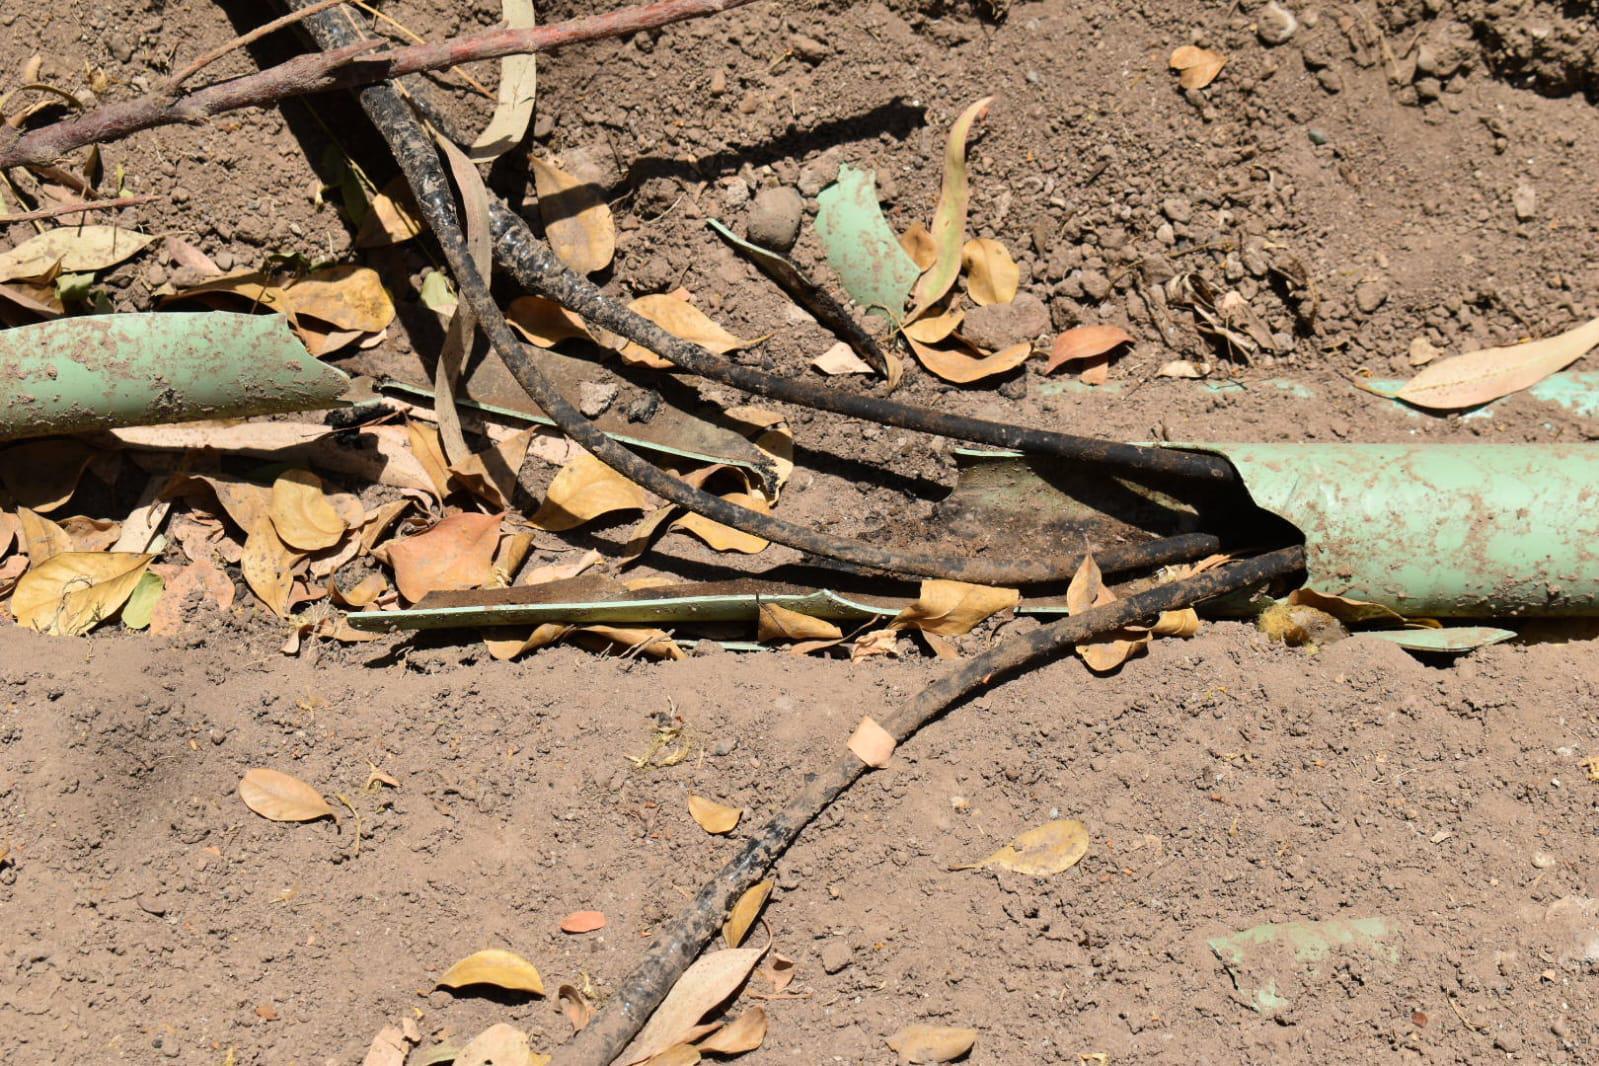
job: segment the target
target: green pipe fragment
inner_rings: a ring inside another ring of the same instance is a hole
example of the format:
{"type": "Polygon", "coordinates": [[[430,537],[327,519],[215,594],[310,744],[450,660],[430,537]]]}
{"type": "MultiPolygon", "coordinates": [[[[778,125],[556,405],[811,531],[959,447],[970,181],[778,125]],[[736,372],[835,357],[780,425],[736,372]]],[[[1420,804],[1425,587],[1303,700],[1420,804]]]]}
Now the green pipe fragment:
{"type": "Polygon", "coordinates": [[[0,441],[144,425],[271,414],[341,406],[349,376],[312,358],[281,317],[208,311],[189,313],[116,314],[70,318],[0,330],[0,441]]]}

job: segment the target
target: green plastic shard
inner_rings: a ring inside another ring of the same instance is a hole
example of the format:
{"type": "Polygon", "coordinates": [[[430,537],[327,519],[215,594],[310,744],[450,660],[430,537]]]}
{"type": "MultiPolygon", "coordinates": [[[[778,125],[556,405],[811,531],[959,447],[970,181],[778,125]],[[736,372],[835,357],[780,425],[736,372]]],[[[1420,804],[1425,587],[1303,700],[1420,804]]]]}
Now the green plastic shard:
{"type": "Polygon", "coordinates": [[[1296,997],[1313,992],[1332,978],[1322,967],[1333,954],[1352,952],[1393,964],[1401,958],[1393,927],[1385,917],[1264,924],[1206,942],[1228,971],[1240,999],[1262,1015],[1273,1016],[1287,1009],[1296,997]]]}
{"type": "Polygon", "coordinates": [[[858,171],[844,164],[836,183],[821,192],[815,227],[829,263],[845,291],[863,308],[883,315],[898,327],[904,315],[906,302],[920,272],[885,219],[878,200],[873,172],[858,171]]]}
{"type": "Polygon", "coordinates": [[[280,316],[211,312],[119,314],[70,318],[0,330],[0,440],[207,419],[243,417],[339,406],[349,377],[311,357],[280,316]]]}
{"type": "Polygon", "coordinates": [[[1430,628],[1400,630],[1364,631],[1360,635],[1394,643],[1408,651],[1459,654],[1515,638],[1517,634],[1511,630],[1482,626],[1463,626],[1434,629],[1430,628]]]}

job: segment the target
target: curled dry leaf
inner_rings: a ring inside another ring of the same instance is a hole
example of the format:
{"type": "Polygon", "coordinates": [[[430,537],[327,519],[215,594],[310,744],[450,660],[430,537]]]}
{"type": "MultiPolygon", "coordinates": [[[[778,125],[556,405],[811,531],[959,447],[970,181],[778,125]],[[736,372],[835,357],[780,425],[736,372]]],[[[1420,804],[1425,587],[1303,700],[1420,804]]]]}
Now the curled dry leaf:
{"type": "Polygon", "coordinates": [[[898,657],[899,632],[892,628],[884,628],[866,633],[857,638],[851,648],[851,662],[861,659],[880,655],[898,657]]]}
{"type": "Polygon", "coordinates": [[[415,603],[429,592],[437,590],[479,588],[488,583],[492,576],[493,557],[499,538],[501,514],[458,513],[444,519],[424,533],[390,542],[386,547],[398,590],[406,600],[415,603]]]}
{"type": "Polygon", "coordinates": [[[563,1013],[572,1025],[574,1033],[582,1031],[592,1020],[595,1012],[593,1006],[576,986],[569,984],[563,984],[558,988],[557,997],[563,1013]]]}
{"type": "Polygon", "coordinates": [[[924,317],[906,325],[902,330],[908,338],[924,344],[936,344],[945,340],[960,326],[965,316],[964,311],[957,308],[934,317],[924,317]]]}
{"type": "Polygon", "coordinates": [[[870,767],[883,768],[888,764],[897,743],[892,735],[870,716],[863,716],[848,741],[848,749],[870,767]]]}
{"type": "Polygon", "coordinates": [[[999,241],[989,238],[975,238],[966,242],[961,251],[961,263],[967,274],[968,293],[978,305],[1007,304],[1014,300],[1019,287],[1020,271],[1008,251],[999,241]]]}
{"type": "Polygon", "coordinates": [[[11,611],[18,624],[52,635],[80,636],[117,612],[132,594],[153,557],[147,554],[62,552],[33,567],[17,580],[11,601],[11,611]]]}
{"type": "Polygon", "coordinates": [[[922,222],[918,221],[912,224],[900,238],[901,246],[914,262],[919,270],[925,271],[933,265],[937,258],[937,250],[930,232],[922,222]]]}
{"type": "Polygon", "coordinates": [[[742,809],[723,805],[697,795],[690,795],[688,805],[691,816],[706,832],[715,835],[722,835],[730,832],[737,826],[742,814],[742,809]]]}
{"type": "MultiPolygon", "coordinates": [[[[698,345],[716,354],[723,354],[748,346],[754,342],[735,337],[689,302],[680,290],[672,293],[647,295],[634,300],[628,307],[674,336],[698,345]]],[[[673,367],[671,362],[651,352],[635,342],[628,342],[619,352],[624,361],[658,369],[673,367]]]]}
{"type": "Polygon", "coordinates": [[[120,537],[121,525],[114,520],[92,518],[87,516],[77,515],[63,518],[59,524],[61,530],[70,538],[72,550],[79,552],[101,552],[109,550],[120,537]]]}
{"type": "Polygon", "coordinates": [[[684,972],[619,1061],[627,1066],[644,1061],[684,1041],[706,1014],[724,1002],[742,985],[764,953],[764,949],[740,948],[713,952],[700,958],[684,972]]]}
{"type": "Polygon", "coordinates": [[[850,374],[871,373],[873,369],[846,343],[841,341],[836,343],[810,364],[826,375],[833,376],[850,374]]]}
{"type": "MultiPolygon", "coordinates": [[[[769,546],[769,542],[760,537],[725,525],[697,513],[688,512],[674,522],[672,528],[690,532],[715,550],[723,552],[731,551],[746,554],[757,554],[769,546]]],[[[763,497],[751,493],[735,492],[721,497],[727,502],[763,514],[770,513],[770,506],[763,497]]]]}
{"type": "Polygon", "coordinates": [[[762,602],[758,608],[758,640],[763,643],[784,640],[837,640],[843,637],[842,629],[827,620],[803,614],[775,604],[762,602]]]}
{"type": "Polygon", "coordinates": [[[58,524],[26,507],[19,507],[17,511],[18,537],[22,549],[28,556],[32,564],[37,567],[56,555],[74,551],[73,538],[58,524]]]}
{"type": "Polygon", "coordinates": [[[240,562],[241,571],[249,587],[273,613],[281,617],[288,617],[293,590],[295,571],[304,556],[283,544],[269,518],[261,518],[258,525],[248,531],[240,562]]]}
{"type": "Polygon", "coordinates": [[[913,1064],[948,1063],[967,1055],[975,1044],[978,1034],[975,1029],[913,1024],[904,1027],[887,1039],[888,1046],[898,1054],[903,1062],[913,1064]]]}
{"type": "Polygon", "coordinates": [[[250,810],[267,819],[280,822],[303,822],[334,816],[334,811],[321,794],[305,782],[289,774],[266,768],[257,768],[246,772],[238,787],[239,796],[250,810]]]}
{"type": "MultiPolygon", "coordinates": [[[[362,220],[353,243],[356,248],[376,248],[400,243],[416,237],[424,229],[409,186],[403,175],[397,175],[372,196],[367,217],[362,220]]],[[[444,277],[436,272],[429,277],[444,277]]]]}
{"type": "Polygon", "coordinates": [[[514,627],[500,627],[484,631],[484,642],[492,657],[502,661],[513,660],[526,652],[554,644],[573,632],[573,626],[557,623],[545,623],[534,627],[531,631],[514,627]]]}
{"type": "Polygon", "coordinates": [[[740,947],[759,916],[774,886],[774,880],[766,879],[742,893],[733,907],[723,929],[724,940],[731,949],[740,947]]]}
{"type": "Polygon", "coordinates": [[[931,579],[921,582],[918,598],[895,617],[890,626],[901,628],[908,627],[945,636],[963,635],[995,613],[1016,607],[1020,600],[1019,590],[975,585],[952,580],[931,579]]]}
{"type": "Polygon", "coordinates": [[[155,238],[145,234],[111,225],[69,225],[48,230],[0,253],[0,282],[46,277],[56,273],[91,273],[107,268],[130,258],[148,246],[155,238]]]}
{"type": "Polygon", "coordinates": [[[1153,636],[1173,636],[1187,638],[1196,635],[1201,626],[1201,621],[1196,611],[1191,607],[1178,610],[1161,611],[1156,624],[1150,629],[1153,636]]]}
{"type": "Polygon", "coordinates": [[[1217,77],[1228,62],[1227,57],[1214,51],[1186,44],[1174,50],[1169,59],[1170,68],[1180,72],[1179,83],[1185,90],[1196,90],[1205,88],[1217,77]]]}
{"type": "Polygon", "coordinates": [[[436,983],[441,986],[454,989],[483,984],[516,991],[523,991],[542,996],[544,992],[541,978],[534,965],[516,953],[501,949],[487,949],[475,953],[455,963],[436,983]]]}
{"type": "Polygon", "coordinates": [[[996,867],[1036,877],[1050,876],[1075,866],[1087,852],[1089,840],[1086,828],[1079,820],[1059,819],[1023,832],[1008,844],[978,863],[953,867],[957,870],[996,867]]]}
{"type": "Polygon", "coordinates": [[[477,1035],[454,1056],[454,1066],[546,1066],[550,1057],[532,1052],[528,1035],[517,1027],[504,1023],[498,1023],[477,1035]]]}
{"type": "Polygon", "coordinates": [[[510,508],[518,477],[537,430],[531,427],[514,433],[488,448],[469,455],[448,467],[452,481],[492,507],[502,510],[510,508]]]}
{"type": "MultiPolygon", "coordinates": [[[[1122,636],[1076,645],[1076,651],[1090,669],[1101,673],[1116,669],[1150,640],[1148,631],[1134,634],[1127,630],[1121,630],[1122,636]]],[[[1068,586],[1067,597],[1068,614],[1077,614],[1092,608],[1114,602],[1117,597],[1104,585],[1101,571],[1091,552],[1086,554],[1068,586]]]]}
{"type": "Polygon", "coordinates": [[[1031,343],[1019,342],[988,356],[975,355],[972,348],[965,351],[936,348],[918,341],[906,334],[906,339],[918,359],[926,369],[945,381],[958,384],[966,384],[1010,371],[1023,363],[1031,353],[1031,343]]]}
{"type": "Polygon", "coordinates": [[[645,1066],[696,1066],[703,1060],[700,1051],[686,1042],[674,1046],[650,1058],[645,1066]]]}
{"type": "Polygon", "coordinates": [[[1407,403],[1428,409],[1451,410],[1478,406],[1529,387],[1567,366],[1599,344],[1599,317],[1555,337],[1505,347],[1484,349],[1433,362],[1403,386],[1395,395],[1407,403]]]}
{"type": "Polygon", "coordinates": [[[582,181],[551,163],[537,158],[530,158],[538,199],[539,209],[551,247],[562,261],[578,273],[589,274],[603,270],[611,264],[615,249],[615,229],[611,211],[600,190],[593,185],[582,181]]]}
{"type": "MultiPolygon", "coordinates": [[[[496,105],[487,126],[467,150],[467,154],[472,162],[488,162],[514,148],[524,137],[532,117],[536,98],[537,76],[537,58],[535,53],[518,53],[501,58],[496,105]]],[[[533,0],[502,0],[502,10],[507,28],[524,29],[533,27],[536,21],[533,0]]]]}
{"type": "Polygon", "coordinates": [[[593,339],[590,332],[580,318],[554,301],[539,296],[522,296],[513,300],[506,310],[507,319],[532,343],[549,349],[564,340],[575,338],[593,339]]]}
{"type": "Polygon", "coordinates": [[[729,1056],[743,1054],[759,1048],[763,1042],[768,1028],[768,1020],[763,1007],[756,1006],[747,1010],[697,1045],[700,1051],[729,1056]]]}
{"type": "Polygon", "coordinates": [[[625,478],[589,453],[582,452],[560,470],[550,484],[545,500],[529,521],[532,525],[550,532],[560,532],[576,528],[601,515],[621,510],[645,510],[649,499],[643,488],[625,478]]]}
{"type": "Polygon", "coordinates": [[[1051,373],[1065,364],[1104,356],[1123,344],[1130,343],[1135,339],[1119,326],[1104,324],[1077,326],[1058,335],[1053,345],[1050,358],[1044,368],[1044,373],[1051,373]]]}
{"type": "Polygon", "coordinates": [[[599,911],[578,911],[567,915],[560,924],[561,931],[570,934],[579,934],[597,931],[606,925],[605,915],[599,911]]]}
{"type": "Polygon", "coordinates": [[[271,491],[269,510],[274,528],[282,542],[291,548],[308,552],[319,551],[337,544],[346,531],[347,524],[325,494],[321,479],[308,470],[294,469],[286,472],[275,481],[271,491]]]}
{"type": "Polygon", "coordinates": [[[796,968],[794,960],[774,951],[760,972],[771,983],[775,995],[785,991],[793,981],[796,968]]]}
{"type": "Polygon", "coordinates": [[[1169,361],[1161,366],[1156,373],[1156,377],[1184,379],[1198,379],[1203,377],[1205,371],[1191,361],[1179,359],[1169,361]]]}
{"type": "Polygon", "coordinates": [[[966,158],[966,143],[973,124],[987,113],[992,97],[984,97],[968,107],[953,124],[946,143],[942,185],[932,224],[929,231],[935,252],[935,260],[918,281],[913,291],[914,308],[907,320],[919,318],[948,292],[959,272],[969,198],[966,158]]]}
{"type": "Polygon", "coordinates": [[[1373,602],[1356,600],[1341,596],[1321,593],[1306,587],[1294,590],[1289,594],[1288,601],[1290,605],[1303,605],[1322,611],[1346,624],[1380,624],[1394,626],[1404,625],[1406,621],[1403,615],[1382,604],[1373,602]]]}
{"type": "Polygon", "coordinates": [[[576,629],[573,639],[576,643],[604,650],[614,650],[626,656],[640,655],[650,658],[668,660],[683,660],[687,654],[664,630],[649,628],[590,625],[576,629]]]}

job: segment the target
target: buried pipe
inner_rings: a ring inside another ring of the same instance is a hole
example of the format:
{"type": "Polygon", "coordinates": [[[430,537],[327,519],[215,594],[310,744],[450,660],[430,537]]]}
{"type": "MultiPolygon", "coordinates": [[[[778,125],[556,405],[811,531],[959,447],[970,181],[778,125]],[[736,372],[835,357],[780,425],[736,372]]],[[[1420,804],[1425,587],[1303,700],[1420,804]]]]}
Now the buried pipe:
{"type": "Polygon", "coordinates": [[[0,441],[126,427],[220,418],[234,418],[340,406],[350,378],[341,371],[316,361],[280,317],[210,311],[196,313],[114,314],[66,319],[0,330],[0,441]]]}

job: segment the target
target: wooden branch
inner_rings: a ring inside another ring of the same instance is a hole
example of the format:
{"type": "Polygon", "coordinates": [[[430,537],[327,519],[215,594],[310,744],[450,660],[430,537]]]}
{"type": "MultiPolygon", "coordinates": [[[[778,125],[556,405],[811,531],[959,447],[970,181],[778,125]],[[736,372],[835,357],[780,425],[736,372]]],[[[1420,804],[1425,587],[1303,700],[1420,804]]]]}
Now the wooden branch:
{"type": "Polygon", "coordinates": [[[80,212],[100,210],[114,210],[163,199],[161,195],[151,194],[133,196],[115,197],[98,200],[73,202],[16,214],[0,216],[0,226],[53,218],[80,212]]]}
{"type": "Polygon", "coordinates": [[[20,165],[49,163],[80,147],[116,140],[143,129],[178,123],[199,123],[215,115],[242,108],[268,106],[290,97],[364,85],[475,61],[546,51],[577,43],[624,35],[743,6],[754,0],[661,0],[529,29],[495,29],[438,42],[381,50],[385,42],[373,38],[324,52],[304,55],[251,75],[210,85],[185,94],[170,88],[108,106],[25,134],[0,127],[0,169],[20,165]]]}

